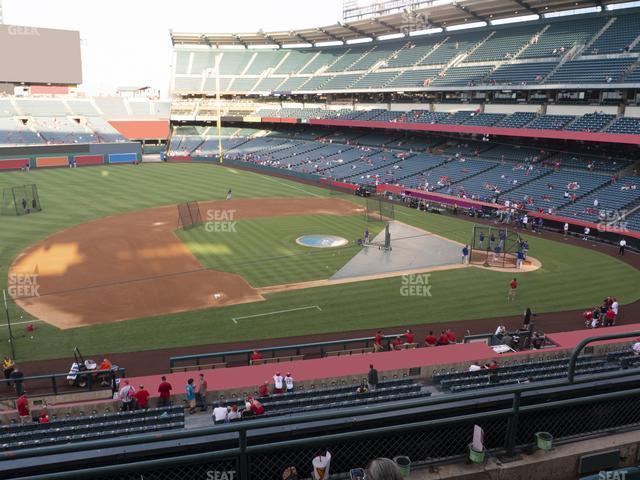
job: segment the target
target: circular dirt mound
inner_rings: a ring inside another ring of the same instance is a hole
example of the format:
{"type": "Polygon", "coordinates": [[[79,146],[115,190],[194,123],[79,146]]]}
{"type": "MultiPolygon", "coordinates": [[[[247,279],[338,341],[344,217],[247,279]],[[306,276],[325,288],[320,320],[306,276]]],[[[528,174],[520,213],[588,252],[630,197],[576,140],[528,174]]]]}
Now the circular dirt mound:
{"type": "Polygon", "coordinates": [[[296,243],[304,246],[318,248],[333,248],[343,246],[348,244],[348,240],[342,237],[337,236],[333,235],[304,235],[296,239],[296,243]]]}

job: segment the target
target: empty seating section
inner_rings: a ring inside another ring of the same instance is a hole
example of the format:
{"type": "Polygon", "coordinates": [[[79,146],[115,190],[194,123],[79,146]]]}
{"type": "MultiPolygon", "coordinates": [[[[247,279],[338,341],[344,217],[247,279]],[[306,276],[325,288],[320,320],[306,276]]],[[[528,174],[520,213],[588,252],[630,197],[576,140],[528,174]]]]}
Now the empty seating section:
{"type": "Polygon", "coordinates": [[[465,110],[460,110],[443,118],[438,121],[438,123],[443,124],[457,125],[465,123],[465,122],[470,119],[477,114],[473,111],[465,110]]]}
{"type": "Polygon", "coordinates": [[[8,146],[18,145],[40,144],[44,142],[38,134],[31,130],[20,120],[10,117],[0,117],[0,144],[8,146]]]}
{"type": "MultiPolygon", "coordinates": [[[[532,361],[502,366],[495,370],[487,369],[470,372],[457,372],[438,374],[434,374],[433,380],[444,392],[459,392],[477,389],[494,387],[524,382],[531,378],[535,381],[544,381],[566,376],[569,360],[565,359],[555,360],[532,361]]],[[[576,367],[576,375],[582,375],[600,373],[617,370],[621,365],[607,362],[604,358],[597,359],[587,356],[579,357],[576,367]]]]}
{"type": "Polygon", "coordinates": [[[278,90],[280,91],[284,91],[288,92],[300,89],[311,77],[288,77],[283,83],[279,85],[278,90]]]}
{"type": "Polygon", "coordinates": [[[205,70],[209,69],[214,68],[215,64],[215,53],[208,51],[202,51],[200,52],[193,52],[190,67],[189,73],[197,75],[205,75],[205,70]]]}
{"type": "Polygon", "coordinates": [[[379,71],[375,72],[369,73],[359,79],[351,85],[351,89],[372,88],[383,88],[392,80],[398,75],[398,72],[391,72],[379,71]]]}
{"type": "MultiPolygon", "coordinates": [[[[392,152],[380,152],[379,150],[370,149],[362,151],[357,150],[353,153],[360,153],[361,155],[351,162],[347,164],[339,161],[338,164],[333,165],[323,173],[329,174],[332,177],[338,179],[345,179],[357,176],[370,171],[381,168],[385,168],[401,160],[392,152]]],[[[341,158],[338,160],[345,160],[341,158]]]]}
{"type": "Polygon", "coordinates": [[[285,53],[281,51],[262,51],[257,53],[248,67],[245,73],[247,75],[261,75],[265,70],[274,68],[282,59],[285,53]]]}
{"type": "Polygon", "coordinates": [[[518,58],[536,58],[558,56],[562,55],[562,48],[567,53],[573,46],[586,45],[591,38],[605,25],[608,20],[605,16],[600,18],[578,19],[573,19],[569,21],[563,21],[551,23],[549,28],[540,36],[537,42],[530,45],[521,54],[518,58]]]}
{"type": "MultiPolygon", "coordinates": [[[[384,380],[378,383],[376,390],[364,393],[355,393],[359,385],[346,385],[319,389],[303,390],[283,395],[275,395],[259,398],[265,409],[265,413],[258,418],[292,414],[334,408],[363,407],[369,404],[393,400],[402,400],[428,396],[430,392],[421,385],[414,382],[410,379],[398,379],[396,380],[384,380]]],[[[224,402],[225,406],[244,405],[245,400],[241,398],[229,399],[224,402]]],[[[256,417],[243,417],[243,421],[256,417]]]]}
{"type": "Polygon", "coordinates": [[[494,83],[500,85],[511,85],[527,83],[541,83],[545,78],[557,64],[557,62],[535,62],[533,63],[524,63],[504,64],[491,73],[487,83],[494,83]]]}
{"type": "Polygon", "coordinates": [[[623,83],[640,83],[640,65],[634,65],[630,70],[630,72],[625,75],[622,80],[623,83]]]}
{"type": "Polygon", "coordinates": [[[278,86],[282,83],[284,79],[280,77],[264,77],[253,87],[253,91],[273,91],[278,90],[278,86]]]}
{"type": "Polygon", "coordinates": [[[415,65],[433,49],[437,43],[437,40],[418,41],[413,40],[405,44],[401,50],[393,54],[387,61],[387,67],[391,68],[402,67],[407,67],[415,65]]]}
{"type": "Polygon", "coordinates": [[[591,44],[585,54],[607,54],[620,53],[624,51],[625,46],[630,45],[640,34],[640,15],[636,14],[626,14],[617,16],[613,24],[598,38],[591,44]]]}
{"type": "Polygon", "coordinates": [[[420,153],[411,156],[393,164],[379,167],[369,171],[364,174],[353,176],[346,179],[350,182],[358,184],[374,184],[378,183],[399,184],[405,184],[406,181],[418,176],[422,172],[431,168],[441,165],[445,162],[446,157],[439,155],[424,154],[420,153]]]}
{"type": "Polygon", "coordinates": [[[321,88],[333,77],[329,76],[318,76],[316,77],[312,77],[305,83],[300,87],[300,90],[316,90],[321,88]]]}
{"type": "Polygon", "coordinates": [[[176,75],[183,74],[189,74],[189,67],[191,55],[191,51],[186,51],[177,51],[176,56],[175,73],[176,75]]]}
{"type": "MultiPolygon", "coordinates": [[[[592,173],[560,170],[544,176],[512,190],[507,194],[502,196],[503,199],[507,198],[519,202],[525,202],[530,210],[543,210],[547,213],[550,208],[555,210],[571,201],[570,195],[581,196],[589,193],[593,190],[604,185],[609,182],[609,176],[592,173]],[[565,191],[569,194],[567,199],[564,195],[565,191]]],[[[543,167],[534,168],[534,173],[543,167]]]]}
{"type": "Polygon", "coordinates": [[[95,99],[95,103],[105,117],[118,118],[126,117],[129,115],[126,107],[123,98],[113,97],[99,97],[95,99]]]}
{"type": "Polygon", "coordinates": [[[86,122],[87,126],[95,133],[95,137],[98,142],[121,142],[126,140],[114,127],[101,117],[87,117],[86,122]]]}
{"type": "Polygon", "coordinates": [[[439,73],[440,69],[421,69],[419,70],[407,70],[401,73],[385,86],[387,87],[402,88],[415,88],[428,86],[433,78],[439,73]]]}
{"type": "Polygon", "coordinates": [[[628,176],[623,178],[618,182],[606,186],[593,192],[566,206],[561,209],[560,214],[567,216],[571,216],[581,220],[596,222],[603,216],[623,214],[623,210],[640,201],[640,177],[628,176]],[[593,204],[597,199],[597,205],[593,204]]]}
{"type": "Polygon", "coordinates": [[[570,122],[576,117],[568,115],[540,115],[527,125],[527,128],[533,129],[556,130],[561,130],[570,122]]]}
{"type": "Polygon", "coordinates": [[[36,423],[5,425],[0,426],[0,435],[2,439],[2,449],[6,451],[14,451],[19,449],[32,448],[112,438],[125,435],[140,434],[173,429],[184,428],[184,409],[182,405],[163,408],[154,408],[129,412],[106,413],[101,415],[81,416],[54,420],[49,423],[36,423]]]}
{"type": "Polygon", "coordinates": [[[635,58],[616,58],[612,59],[574,60],[565,63],[545,80],[545,83],[608,83],[620,81],[624,73],[634,62],[635,58]]]}
{"type": "Polygon", "coordinates": [[[94,142],[93,135],[87,128],[75,121],[64,117],[34,117],[33,122],[33,126],[40,134],[45,143],[52,144],[63,144],[89,142],[94,142]]]}
{"type": "Polygon", "coordinates": [[[610,133],[629,134],[640,134],[640,117],[619,117],[605,130],[610,133]]]}
{"type": "Polygon", "coordinates": [[[521,25],[517,30],[507,29],[498,31],[470,55],[469,55],[465,61],[472,62],[509,59],[514,56],[531,40],[534,35],[543,28],[537,24],[535,25],[521,25]]]}
{"type": "Polygon", "coordinates": [[[40,99],[16,99],[16,104],[20,113],[29,116],[55,117],[56,116],[65,116],[71,114],[66,109],[64,105],[61,101],[40,99]]]}
{"type": "Polygon", "coordinates": [[[432,83],[435,86],[467,86],[480,84],[483,78],[492,70],[493,66],[456,66],[447,70],[445,75],[436,77],[432,83]]]}
{"type": "Polygon", "coordinates": [[[420,62],[420,65],[441,65],[447,63],[460,55],[465,53],[480,42],[489,35],[489,31],[480,31],[478,32],[471,32],[452,35],[436,49],[420,62]]]}
{"type": "Polygon", "coordinates": [[[537,114],[532,112],[515,112],[501,120],[495,125],[496,127],[509,128],[522,128],[526,126],[534,120],[537,116],[537,114]]]}
{"type": "Polygon", "coordinates": [[[593,114],[586,114],[582,116],[565,128],[566,130],[575,131],[597,132],[600,131],[615,119],[615,115],[611,114],[591,113],[593,114]]]}
{"type": "Polygon", "coordinates": [[[429,124],[440,123],[440,121],[446,118],[450,114],[443,112],[432,112],[421,110],[413,110],[407,115],[407,119],[406,121],[414,123],[425,123],[429,124]]]}
{"type": "Polygon", "coordinates": [[[449,193],[450,185],[494,167],[496,163],[482,160],[464,159],[456,159],[428,171],[418,179],[422,181],[414,184],[412,179],[412,186],[419,186],[425,190],[434,191],[438,190],[442,193],[449,193]]]}
{"type": "Polygon", "coordinates": [[[377,45],[371,50],[352,65],[348,70],[367,70],[387,58],[396,50],[401,47],[396,43],[385,43],[377,45]]]}
{"type": "Polygon", "coordinates": [[[242,73],[252,56],[258,52],[238,50],[239,51],[227,51],[223,52],[220,62],[219,68],[220,70],[220,75],[238,75],[242,73]]]}
{"type": "Polygon", "coordinates": [[[334,53],[326,52],[322,51],[318,52],[308,52],[305,63],[301,66],[304,67],[298,72],[304,74],[315,74],[318,70],[326,67],[336,60],[337,56],[342,52],[333,50],[334,53]]]}
{"type": "Polygon", "coordinates": [[[150,103],[145,101],[129,101],[129,106],[131,110],[132,115],[136,117],[147,117],[151,115],[150,108],[150,103]]]}
{"type": "Polygon", "coordinates": [[[546,169],[538,169],[531,172],[525,164],[515,164],[510,163],[503,165],[498,165],[480,175],[474,176],[453,185],[453,194],[467,198],[473,198],[478,200],[490,202],[495,199],[501,194],[515,188],[525,182],[530,181],[547,173],[546,169]]]}
{"type": "MultiPolygon", "coordinates": [[[[176,77],[174,81],[174,90],[177,92],[194,92],[201,91],[202,81],[203,79],[200,77],[176,77]]],[[[215,84],[212,85],[212,90],[215,90],[215,84]]]]}
{"type": "Polygon", "coordinates": [[[297,73],[301,68],[305,66],[317,52],[291,50],[286,52],[284,59],[280,64],[276,66],[273,72],[279,74],[290,74],[297,73]]]}
{"type": "Polygon", "coordinates": [[[258,81],[258,78],[254,77],[237,77],[227,84],[225,91],[243,92],[247,92],[251,91],[254,86],[258,81]]]}
{"type": "Polygon", "coordinates": [[[11,102],[11,100],[7,98],[0,98],[0,117],[3,117],[17,115],[17,113],[11,102]]]}
{"type": "Polygon", "coordinates": [[[99,116],[100,114],[94,106],[90,100],[77,100],[67,99],[66,102],[73,114],[77,115],[88,116],[99,116]]]}
{"type": "Polygon", "coordinates": [[[370,50],[372,49],[372,45],[368,45],[364,47],[351,47],[338,56],[337,60],[330,65],[327,69],[328,72],[338,72],[353,69],[350,67],[354,64],[364,55],[370,50]]]}
{"type": "Polygon", "coordinates": [[[494,125],[504,118],[507,114],[489,113],[482,113],[474,115],[470,118],[464,123],[465,125],[484,126],[490,126],[494,125]]]}
{"type": "Polygon", "coordinates": [[[321,86],[325,90],[340,90],[349,89],[351,85],[363,76],[362,74],[345,74],[343,75],[336,75],[332,77],[325,83],[321,86]]]}

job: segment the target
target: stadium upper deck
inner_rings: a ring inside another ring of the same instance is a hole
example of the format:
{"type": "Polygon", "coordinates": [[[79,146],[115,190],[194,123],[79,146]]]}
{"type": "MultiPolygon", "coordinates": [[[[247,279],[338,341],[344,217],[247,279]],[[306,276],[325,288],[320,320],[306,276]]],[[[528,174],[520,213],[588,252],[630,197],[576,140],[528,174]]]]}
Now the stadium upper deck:
{"type": "MultiPolygon", "coordinates": [[[[421,23],[423,35],[415,35],[413,20],[408,19],[409,27],[386,22],[386,17],[333,27],[297,32],[247,35],[241,34],[226,35],[212,34],[192,35],[173,33],[174,53],[172,90],[177,95],[200,94],[215,91],[216,75],[220,77],[220,92],[231,94],[303,94],[373,92],[479,90],[500,90],[507,86],[522,89],[596,88],[640,88],[640,9],[628,9],[553,18],[545,16],[537,20],[505,25],[487,24],[486,20],[494,20],[505,16],[506,12],[499,9],[492,13],[472,15],[474,2],[464,2],[465,15],[438,23],[431,8],[428,24],[421,23]],[[455,31],[446,26],[456,22],[484,25],[477,28],[455,31]],[[381,40],[394,32],[400,39],[381,40]],[[215,71],[215,58],[220,55],[219,73],[215,71]],[[272,48],[249,48],[259,44],[270,44],[272,48]],[[326,40],[332,40],[334,45],[326,46],[326,40]],[[308,44],[301,49],[300,42],[308,44]]],[[[546,9],[533,9],[527,13],[536,15],[553,9],[554,2],[544,2],[546,9]]],[[[602,2],[571,2],[574,8],[602,2]]],[[[489,10],[501,2],[482,2],[489,10]]]]}

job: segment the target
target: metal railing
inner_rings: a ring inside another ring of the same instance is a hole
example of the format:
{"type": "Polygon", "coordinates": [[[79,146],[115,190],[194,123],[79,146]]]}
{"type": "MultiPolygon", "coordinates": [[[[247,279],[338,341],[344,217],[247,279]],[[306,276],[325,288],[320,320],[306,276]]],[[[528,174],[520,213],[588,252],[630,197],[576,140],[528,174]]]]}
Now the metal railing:
{"type": "MultiPolygon", "coordinates": [[[[272,354],[268,358],[277,358],[277,353],[287,352],[291,355],[279,355],[281,356],[299,356],[311,353],[322,357],[334,347],[343,350],[348,350],[358,348],[366,348],[373,347],[374,337],[362,337],[356,338],[330,341],[306,343],[272,347],[236,350],[169,357],[169,366],[171,370],[185,367],[194,366],[198,367],[203,365],[203,359],[213,363],[228,363],[229,357],[241,357],[240,360],[244,366],[250,364],[250,357],[255,349],[262,353],[272,354]],[[178,365],[184,362],[192,362],[191,364],[185,365],[178,365]],[[220,362],[212,362],[212,360],[217,360],[220,362]]],[[[385,342],[397,337],[404,338],[405,334],[384,335],[385,342]]]]}
{"type": "Polygon", "coordinates": [[[169,459],[159,451],[160,458],[65,472],[22,477],[37,480],[65,478],[101,478],[136,479],[144,472],[146,478],[206,478],[206,472],[229,468],[237,473],[240,480],[274,478],[274,473],[290,465],[306,466],[320,447],[330,449],[335,460],[335,471],[342,472],[346,468],[361,466],[376,456],[408,455],[415,463],[430,464],[464,457],[470,441],[473,425],[478,424],[485,430],[486,447],[491,454],[513,454],[533,442],[533,433],[544,430],[551,431],[556,439],[570,441],[583,436],[635,428],[640,425],[640,388],[633,388],[575,398],[547,399],[554,389],[595,382],[605,385],[613,379],[640,377],[640,369],[633,369],[562,379],[500,387],[467,393],[436,396],[414,400],[323,412],[305,415],[253,420],[204,428],[162,432],[7,452],[0,457],[6,461],[73,453],[83,454],[89,450],[131,446],[143,444],[147,453],[152,452],[159,441],[164,448],[173,440],[176,447],[185,444],[184,439],[204,438],[209,435],[233,434],[221,451],[177,455],[169,459]],[[418,407],[423,415],[454,402],[476,401],[486,399],[494,408],[476,413],[460,414],[459,407],[452,411],[452,416],[436,415],[431,419],[383,425],[387,414],[405,412],[418,407]],[[297,432],[309,431],[305,438],[290,440],[276,438],[256,445],[255,435],[271,427],[285,427],[293,424],[297,432]],[[343,431],[328,434],[325,427],[318,433],[312,425],[336,420],[343,431]],[[520,406],[523,394],[536,391],[537,403],[520,406]],[[373,418],[378,422],[373,428],[364,424],[373,418]]]}
{"type": "Polygon", "coordinates": [[[98,385],[96,385],[96,376],[103,375],[108,375],[109,388],[115,390],[115,382],[116,378],[124,378],[126,373],[125,368],[119,368],[110,370],[99,370],[78,372],[78,377],[82,377],[86,380],[80,384],[75,384],[67,379],[70,372],[31,376],[26,376],[19,379],[0,379],[0,400],[4,400],[16,398],[17,393],[14,388],[16,383],[20,383],[24,391],[30,396],[42,397],[76,392],[81,390],[88,391],[93,391],[98,385]]]}

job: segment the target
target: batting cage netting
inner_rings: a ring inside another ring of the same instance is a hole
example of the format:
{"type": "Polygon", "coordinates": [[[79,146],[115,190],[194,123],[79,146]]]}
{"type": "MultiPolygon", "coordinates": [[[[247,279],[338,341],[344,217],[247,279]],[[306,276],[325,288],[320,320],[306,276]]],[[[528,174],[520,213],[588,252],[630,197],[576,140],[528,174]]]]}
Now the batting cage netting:
{"type": "Polygon", "coordinates": [[[202,219],[200,210],[199,205],[197,201],[191,201],[183,204],[178,204],[179,227],[185,230],[192,228],[195,226],[202,224],[202,219]]]}
{"type": "Polygon", "coordinates": [[[395,215],[394,204],[386,200],[379,196],[374,197],[365,197],[365,213],[367,221],[380,222],[391,221],[395,219],[395,215]]]}
{"type": "Polygon", "coordinates": [[[2,195],[2,200],[1,215],[6,216],[18,216],[41,211],[42,209],[36,184],[28,184],[26,185],[7,187],[3,188],[2,195]]]}
{"type": "Polygon", "coordinates": [[[518,233],[508,229],[500,227],[480,225],[474,225],[472,231],[470,263],[479,264],[486,266],[505,267],[516,267],[516,255],[521,247],[521,238],[518,233]]]}

